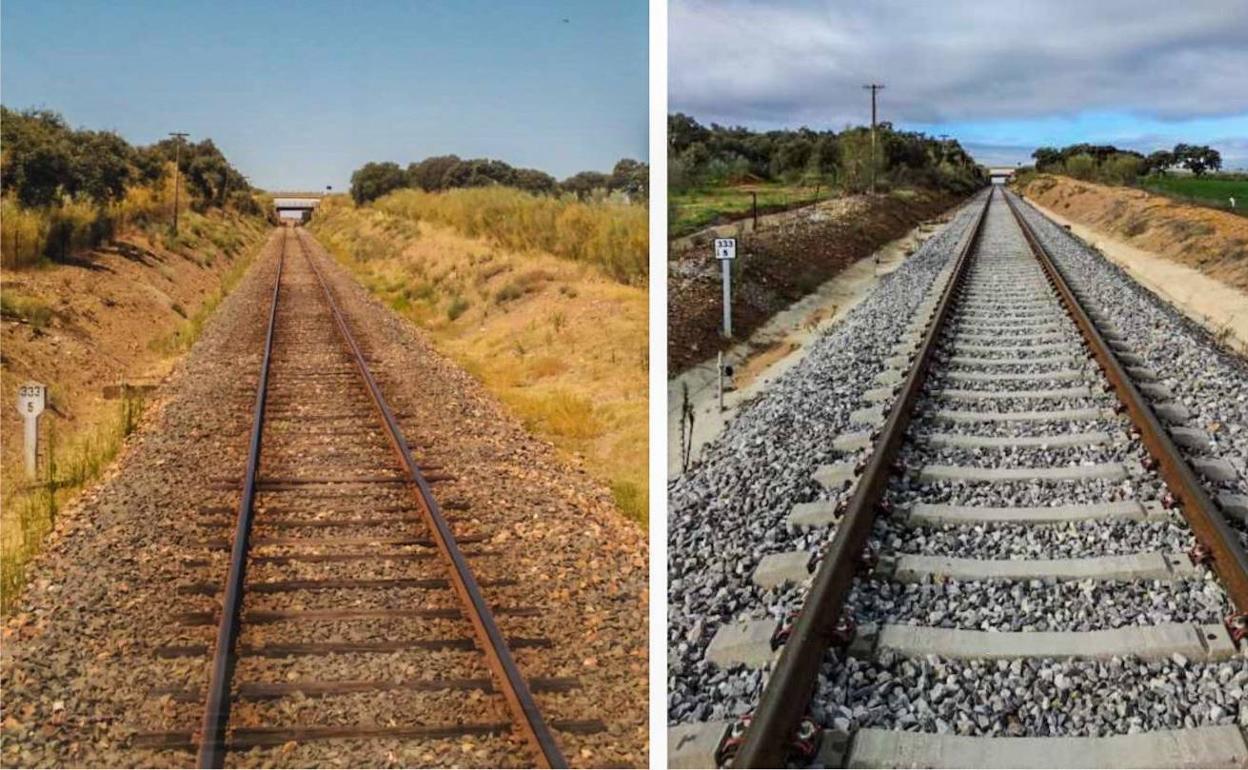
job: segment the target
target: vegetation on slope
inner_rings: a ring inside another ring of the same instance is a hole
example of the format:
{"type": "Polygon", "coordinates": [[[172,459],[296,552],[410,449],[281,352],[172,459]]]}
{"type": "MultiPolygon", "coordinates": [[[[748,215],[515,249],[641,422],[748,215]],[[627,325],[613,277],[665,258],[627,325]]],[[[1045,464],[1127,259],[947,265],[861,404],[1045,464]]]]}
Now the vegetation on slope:
{"type": "Polygon", "coordinates": [[[43,446],[37,483],[23,478],[20,419],[10,410],[4,411],[0,477],[4,490],[0,519],[0,605],[6,612],[24,582],[26,564],[40,549],[60,510],[113,459],[142,414],[142,401],[127,396],[119,404],[103,400],[101,384],[163,370],[196,339],[205,320],[242,273],[267,229],[264,203],[209,139],[177,147],[173,139],[136,148],[114,133],[70,128],[59,114],[43,110],[15,111],[0,107],[0,219],[0,263],[4,270],[0,300],[5,358],[0,374],[4,393],[13,394],[19,382],[32,378],[49,384],[51,404],[41,421],[43,446]],[[171,229],[177,156],[181,224],[176,235],[171,229]]]}
{"type": "Polygon", "coordinates": [[[425,330],[437,348],[471,373],[534,433],[549,440],[566,455],[581,457],[588,471],[609,486],[622,513],[644,523],[648,504],[647,378],[648,362],[647,294],[644,285],[646,223],[644,206],[608,201],[587,203],[493,187],[435,193],[402,189],[363,207],[342,199],[330,200],[318,210],[309,227],[325,246],[377,296],[425,330]]]}
{"type": "Polygon", "coordinates": [[[597,265],[618,281],[639,285],[645,285],[648,269],[648,211],[645,205],[625,202],[615,195],[580,201],[576,196],[541,196],[503,187],[488,187],[432,193],[408,189],[394,192],[374,202],[374,208],[412,222],[426,221],[451,227],[468,237],[487,239],[503,249],[520,252],[542,252],[574,261],[597,265]]]}
{"type": "Polygon", "coordinates": [[[261,217],[265,207],[242,175],[232,167],[210,139],[178,146],[172,138],[144,147],[134,147],[115,133],[71,128],[59,114],[44,110],[15,111],[0,106],[0,190],[3,196],[4,233],[0,240],[0,259],[5,267],[30,266],[43,260],[66,262],[76,254],[109,242],[119,233],[137,227],[155,228],[170,221],[174,199],[174,164],[177,157],[180,204],[196,212],[228,208],[249,216],[261,217]]]}
{"type": "Polygon", "coordinates": [[[1042,147],[1033,152],[1035,167],[1022,170],[1021,182],[1025,184],[1035,173],[1061,175],[1084,181],[1110,185],[1139,187],[1174,198],[1248,215],[1248,174],[1217,174],[1222,165],[1220,152],[1207,146],[1179,143],[1172,150],[1160,149],[1146,154],[1109,145],[1076,144],[1061,148],[1042,147]],[[1188,174],[1174,174],[1175,169],[1185,170],[1188,174]],[[1236,198],[1236,205],[1232,208],[1230,200],[1236,198]]]}

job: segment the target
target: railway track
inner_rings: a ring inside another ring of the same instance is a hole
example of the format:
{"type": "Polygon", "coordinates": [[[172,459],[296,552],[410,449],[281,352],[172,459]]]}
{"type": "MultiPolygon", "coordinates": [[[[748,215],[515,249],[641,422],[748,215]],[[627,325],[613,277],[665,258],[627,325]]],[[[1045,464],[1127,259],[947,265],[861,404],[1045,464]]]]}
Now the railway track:
{"type": "Polygon", "coordinates": [[[221,767],[231,753],[236,763],[268,762],[265,752],[308,742],[335,741],[349,746],[345,761],[360,766],[395,762],[396,745],[424,744],[435,759],[449,741],[470,743],[485,763],[557,767],[566,765],[551,729],[589,733],[603,728],[596,720],[545,722],[532,692],[563,692],[578,686],[575,678],[524,679],[516,665],[510,647],[543,647],[548,639],[504,639],[494,615],[536,616],[534,607],[487,602],[481,588],[519,584],[508,578],[478,582],[465,556],[488,560],[491,553],[478,547],[487,533],[454,534],[433,490],[453,480],[421,446],[419,456],[406,439],[301,230],[283,231],[253,412],[247,461],[241,477],[221,482],[241,491],[237,507],[206,506],[200,513],[210,517],[236,516],[231,538],[205,542],[207,550],[230,552],[226,581],[182,584],[179,593],[213,598],[217,611],[184,613],[177,622],[216,631],[215,643],[161,648],[157,655],[178,660],[211,654],[210,673],[203,690],[170,689],[157,695],[204,705],[200,724],[184,732],[139,735],[136,745],[197,750],[200,767],[221,767]]]}
{"type": "Polygon", "coordinates": [[[1248,766],[1248,743],[1233,718],[1248,679],[1241,648],[1248,623],[1248,556],[1193,472],[1185,451],[1206,442],[1109,324],[1085,308],[1005,192],[993,191],[897,344],[885,370],[850,421],[860,426],[834,442],[845,461],[820,468],[815,479],[843,502],[804,503],[793,510],[789,524],[836,523],[836,534],[817,560],[805,549],[766,557],[753,579],[768,590],[812,580],[797,614],[787,622],[754,619],[720,627],[707,649],[707,659],[721,668],[772,668],[756,708],[748,717],[723,727],[699,726],[678,739],[714,748],[714,761],[738,767],[819,766],[1248,766]],[[1154,688],[1185,686],[1184,680],[1211,680],[1211,717],[1189,718],[1182,729],[1149,729],[1154,688]],[[1082,712],[1116,708],[1120,735],[1089,731],[1082,712]],[[978,681],[994,679],[1011,683],[970,698],[978,681]],[[917,684],[922,698],[901,697],[900,679],[917,684]],[[1080,704],[1090,691],[1104,703],[1080,704]]]}

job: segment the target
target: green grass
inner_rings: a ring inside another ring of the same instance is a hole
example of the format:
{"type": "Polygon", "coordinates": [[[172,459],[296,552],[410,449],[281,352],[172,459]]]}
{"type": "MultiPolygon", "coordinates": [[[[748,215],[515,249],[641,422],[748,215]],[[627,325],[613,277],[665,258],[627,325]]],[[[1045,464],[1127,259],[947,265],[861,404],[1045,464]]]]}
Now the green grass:
{"type": "Polygon", "coordinates": [[[1149,190],[1178,198],[1229,209],[1229,197],[1236,197],[1236,212],[1248,215],[1248,180],[1212,177],[1176,176],[1152,177],[1141,181],[1142,186],[1149,190]]]}
{"type": "MultiPolygon", "coordinates": [[[[757,194],[760,213],[782,210],[812,203],[815,199],[816,187],[812,185],[773,183],[756,183],[746,185],[705,187],[682,192],[672,192],[669,197],[669,237],[680,237],[697,231],[713,224],[738,220],[751,215],[753,203],[752,192],[757,194]]],[[[819,200],[826,199],[831,191],[826,184],[818,187],[819,200]]]]}
{"type": "Polygon", "coordinates": [[[39,298],[17,294],[11,291],[0,291],[0,316],[25,321],[38,331],[49,325],[55,313],[47,302],[39,298]]]}

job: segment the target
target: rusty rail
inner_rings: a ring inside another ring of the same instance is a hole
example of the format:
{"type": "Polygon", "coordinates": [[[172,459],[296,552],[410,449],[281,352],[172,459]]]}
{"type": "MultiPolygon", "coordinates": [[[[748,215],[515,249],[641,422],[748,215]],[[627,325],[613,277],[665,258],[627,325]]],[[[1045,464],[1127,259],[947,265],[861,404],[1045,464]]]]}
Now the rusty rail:
{"type": "Polygon", "coordinates": [[[214,768],[223,766],[225,752],[225,733],[229,720],[231,701],[230,687],[235,663],[234,647],[238,637],[250,536],[254,517],[253,507],[257,485],[256,480],[260,460],[271,356],[275,332],[282,274],[286,253],[287,235],[284,231],[274,284],[256,398],[248,456],[224,595],[198,748],[198,767],[214,768]]]}
{"type": "Polygon", "coordinates": [[[500,688],[512,712],[513,719],[534,750],[541,767],[566,767],[567,763],[543,718],[496,622],[466,559],[463,555],[432,491],[413,455],[389,405],[385,400],[345,319],[319,267],[309,254],[300,232],[296,229],[296,238],[305,259],[317,277],[333,315],[341,338],[367,387],[395,452],[408,474],[418,506],[438,548],[451,566],[451,581],[467,612],[489,663],[500,684],[500,688]]]}
{"type": "Polygon", "coordinates": [[[992,199],[990,191],[955,259],[954,267],[915,360],[884,425],[830,545],[825,552],[796,621],[753,714],[742,745],[732,763],[734,767],[785,767],[787,746],[806,713],[823,655],[834,640],[846,597],[849,592],[897,454],[910,421],[911,411],[920,393],[941,331],[955,300],[992,199]]]}
{"type": "MultiPolygon", "coordinates": [[[[316,276],[331,311],[343,345],[350,354],[386,430],[388,438],[406,472],[422,515],[437,547],[451,567],[451,581],[476,632],[483,652],[500,685],[499,690],[507,700],[520,734],[533,749],[537,767],[567,767],[566,762],[510,652],[476,580],[396,420],[394,412],[386,402],[316,261],[311,257],[299,231],[294,236],[301,253],[316,276]]],[[[273,291],[257,393],[247,462],[202,726],[198,737],[198,766],[208,768],[222,767],[227,749],[226,735],[230,718],[231,684],[236,659],[235,648],[239,635],[248,553],[253,522],[271,361],[283,271],[289,234],[284,232],[273,291]]]]}
{"type": "Polygon", "coordinates": [[[1064,304],[1068,313],[1079,327],[1097,362],[1140,434],[1141,440],[1158,465],[1158,472],[1177,501],[1198,542],[1211,550],[1213,566],[1236,608],[1242,613],[1248,613],[1248,555],[1170,436],[1137,388],[1086,311],[1082,307],[1059,268],[1009,195],[1005,193],[1005,198],[1021,229],[1027,242],[1064,304]]]}

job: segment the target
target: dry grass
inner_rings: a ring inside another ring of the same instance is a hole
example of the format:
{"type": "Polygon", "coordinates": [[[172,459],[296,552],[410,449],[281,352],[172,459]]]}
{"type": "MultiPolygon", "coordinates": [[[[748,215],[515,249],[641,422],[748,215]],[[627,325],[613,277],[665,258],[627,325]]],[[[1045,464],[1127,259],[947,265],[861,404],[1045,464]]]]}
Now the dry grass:
{"type": "Polygon", "coordinates": [[[588,471],[609,486],[622,513],[644,524],[648,503],[647,302],[645,289],[616,281],[600,266],[532,251],[505,248],[490,240],[466,236],[425,216],[414,232],[399,233],[392,214],[376,209],[337,205],[319,211],[310,228],[324,245],[378,297],[426,330],[437,347],[472,374],[533,432],[551,441],[566,457],[581,457],[588,471]],[[372,244],[363,260],[358,244],[372,244]]]}
{"type": "MultiPolygon", "coordinates": [[[[111,462],[138,421],[143,406],[137,399],[124,399],[120,405],[99,401],[84,392],[85,383],[94,388],[89,364],[80,381],[47,376],[52,408],[43,416],[39,484],[26,481],[15,442],[20,442],[20,430],[4,434],[5,462],[0,469],[0,485],[4,486],[0,506],[0,605],[6,613],[24,582],[28,561],[39,552],[48,533],[55,527],[58,512],[111,462]]],[[[171,363],[174,357],[188,349],[223,296],[241,279],[268,227],[258,219],[216,213],[207,217],[189,212],[184,231],[188,259],[204,267],[219,259],[227,260],[202,298],[190,312],[176,301],[169,308],[184,319],[167,337],[157,337],[147,348],[160,355],[158,361],[171,363]]],[[[51,325],[50,334],[90,335],[116,332],[74,325],[72,310],[63,314],[59,305],[82,306],[83,293],[64,295],[70,286],[82,287],[70,274],[84,272],[80,266],[45,265],[6,273],[4,278],[22,287],[20,291],[7,285],[0,293],[0,310],[5,318],[23,321],[36,331],[51,325]],[[31,285],[39,285],[38,296],[29,293],[31,285]]],[[[145,373],[152,359],[150,354],[133,359],[112,357],[111,365],[119,363],[133,368],[127,374],[145,373]]],[[[172,281],[178,280],[167,262],[147,262],[143,268],[172,281]]],[[[140,321],[159,330],[160,319],[153,318],[140,321]]],[[[6,365],[6,382],[19,375],[6,365]]],[[[96,336],[93,341],[101,344],[114,341],[96,336]]],[[[108,291],[104,289],[105,308],[110,307],[108,291]]],[[[30,345],[20,349],[29,352],[39,349],[30,345]]]]}
{"type": "Polygon", "coordinates": [[[25,572],[30,559],[39,552],[46,537],[55,526],[59,511],[86,484],[96,478],[120,450],[126,437],[135,430],[143,410],[141,398],[124,398],[112,414],[62,443],[58,443],[53,420],[44,418],[41,438],[44,443],[38,483],[20,484],[15,474],[9,474],[5,486],[4,524],[0,538],[0,612],[7,614],[25,580],[25,572]]]}
{"type": "MultiPolygon", "coordinates": [[[[441,194],[409,189],[394,192],[374,202],[372,208],[392,215],[393,220],[442,224],[472,238],[483,238],[502,248],[512,251],[545,253],[598,266],[616,280],[636,285],[646,284],[648,260],[648,211],[646,206],[610,200],[582,202],[575,199],[533,195],[506,187],[455,189],[441,194]]],[[[391,223],[386,229],[397,235],[404,235],[391,223]]]]}

